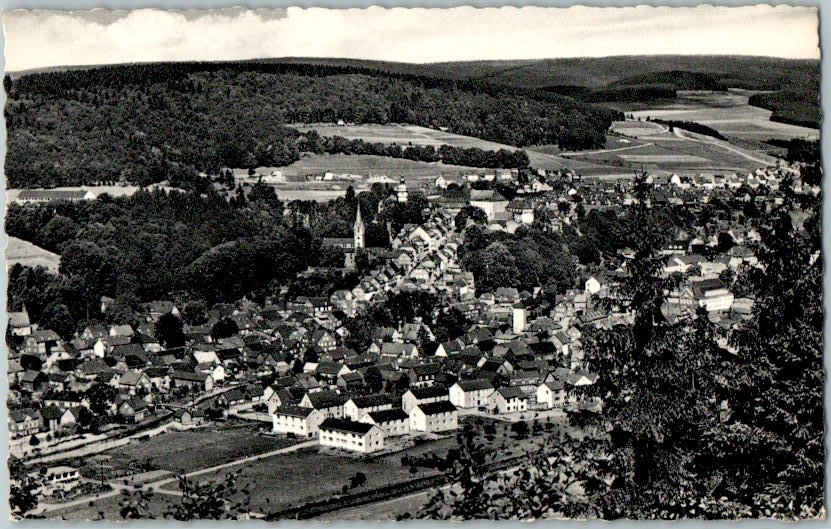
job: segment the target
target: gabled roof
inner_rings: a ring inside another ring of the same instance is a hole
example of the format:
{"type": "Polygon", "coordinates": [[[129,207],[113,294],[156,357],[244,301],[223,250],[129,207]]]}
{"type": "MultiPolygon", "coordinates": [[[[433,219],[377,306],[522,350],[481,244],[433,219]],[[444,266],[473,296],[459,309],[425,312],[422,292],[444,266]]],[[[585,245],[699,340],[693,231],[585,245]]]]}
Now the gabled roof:
{"type": "Polygon", "coordinates": [[[315,411],[315,408],[297,406],[295,405],[281,405],[274,410],[274,415],[283,415],[287,416],[303,418],[307,418],[311,413],[315,411]]]}
{"type": "Polygon", "coordinates": [[[457,408],[453,404],[446,400],[427,403],[420,403],[416,406],[426,415],[434,415],[444,413],[456,412],[457,408]]]}
{"type": "Polygon", "coordinates": [[[312,405],[316,409],[322,409],[339,406],[345,403],[346,400],[343,395],[331,390],[323,390],[325,391],[320,391],[309,393],[307,395],[312,405]]]}
{"type": "Polygon", "coordinates": [[[371,431],[375,426],[371,424],[358,422],[344,419],[326,418],[320,425],[320,430],[338,431],[357,434],[364,435],[371,431]]]}
{"type": "Polygon", "coordinates": [[[203,373],[198,373],[190,371],[178,370],[174,370],[172,377],[174,379],[201,382],[205,382],[209,376],[209,374],[203,373]]]}
{"type": "Polygon", "coordinates": [[[506,399],[519,398],[528,398],[524,391],[520,388],[515,386],[508,387],[502,387],[496,391],[506,399]]]}
{"type": "Polygon", "coordinates": [[[376,424],[381,424],[394,421],[408,421],[409,415],[399,408],[394,409],[369,412],[368,414],[376,424]]]}
{"type": "Polygon", "coordinates": [[[488,389],[493,389],[493,385],[490,381],[482,379],[478,379],[476,380],[470,380],[460,381],[457,383],[462,390],[466,392],[473,391],[483,390],[488,389]]]}
{"type": "Polygon", "coordinates": [[[121,376],[118,384],[123,385],[133,386],[137,384],[141,379],[144,375],[143,373],[134,371],[125,371],[121,376]]]}
{"type": "Polygon", "coordinates": [[[55,406],[46,406],[39,411],[44,420],[60,419],[64,412],[64,410],[55,406]]]}
{"type": "Polygon", "coordinates": [[[420,400],[432,398],[445,397],[449,396],[448,389],[443,387],[437,386],[430,387],[416,388],[411,388],[409,391],[416,399],[420,400]]]}
{"type": "Polygon", "coordinates": [[[374,394],[370,395],[352,397],[350,400],[359,408],[368,408],[378,406],[387,405],[392,403],[391,396],[387,394],[374,394]]]}

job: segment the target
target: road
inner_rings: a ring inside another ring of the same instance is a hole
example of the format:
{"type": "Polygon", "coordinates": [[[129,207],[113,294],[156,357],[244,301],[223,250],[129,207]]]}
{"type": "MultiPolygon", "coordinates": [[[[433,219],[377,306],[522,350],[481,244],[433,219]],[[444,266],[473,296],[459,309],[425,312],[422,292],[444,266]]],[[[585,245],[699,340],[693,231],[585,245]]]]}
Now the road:
{"type": "MultiPolygon", "coordinates": [[[[139,490],[150,490],[155,493],[177,496],[181,496],[181,492],[174,490],[162,490],[161,487],[170,483],[177,482],[178,476],[168,477],[155,481],[135,486],[123,485],[123,476],[118,479],[107,481],[114,489],[92,496],[87,496],[66,502],[52,504],[48,503],[40,503],[38,507],[32,514],[42,515],[75,506],[86,505],[91,502],[119,495],[124,490],[130,491],[139,490]]],[[[206,474],[254,461],[311,447],[318,445],[317,440],[311,440],[287,447],[256,455],[244,457],[230,462],[189,472],[185,476],[189,478],[206,474]]]]}
{"type": "Polygon", "coordinates": [[[568,157],[598,154],[617,152],[638,149],[645,147],[654,145],[655,144],[650,142],[643,144],[619,148],[610,149],[606,149],[587,151],[565,152],[561,152],[559,156],[570,156],[568,157]]]}
{"type": "Polygon", "coordinates": [[[701,135],[697,135],[693,136],[676,127],[674,131],[675,136],[690,141],[708,144],[719,147],[752,161],[760,164],[763,166],[767,166],[773,163],[770,159],[766,159],[758,158],[747,153],[715,138],[707,139],[701,135]]]}

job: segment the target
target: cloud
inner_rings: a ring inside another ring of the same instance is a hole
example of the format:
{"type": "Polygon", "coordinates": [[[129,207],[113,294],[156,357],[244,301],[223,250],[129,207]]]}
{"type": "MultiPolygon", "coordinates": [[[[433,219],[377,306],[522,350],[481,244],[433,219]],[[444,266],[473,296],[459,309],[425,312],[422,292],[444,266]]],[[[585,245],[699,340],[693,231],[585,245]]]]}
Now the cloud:
{"type": "Polygon", "coordinates": [[[732,54],[803,58],[819,58],[818,11],[812,7],[768,6],[722,7],[711,6],[602,8],[579,6],[569,8],[513,7],[479,9],[467,6],[450,9],[372,8],[340,10],[295,7],[279,10],[256,10],[240,9],[169,11],[146,9],[130,11],[11,11],[4,14],[7,69],[11,71],[51,66],[173,60],[223,60],[277,57],[342,57],[410,62],[660,54],[732,54]]]}

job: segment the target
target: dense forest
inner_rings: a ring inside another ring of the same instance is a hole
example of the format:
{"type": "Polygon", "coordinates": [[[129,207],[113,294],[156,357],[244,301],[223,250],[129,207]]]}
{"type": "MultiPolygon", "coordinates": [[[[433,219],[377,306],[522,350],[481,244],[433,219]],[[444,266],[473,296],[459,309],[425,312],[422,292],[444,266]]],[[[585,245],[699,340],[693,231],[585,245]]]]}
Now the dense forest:
{"type": "Polygon", "coordinates": [[[820,129],[821,115],[818,90],[796,87],[796,88],[766,93],[755,94],[749,97],[748,104],[773,111],[770,120],[772,121],[820,129]]]}
{"type": "Polygon", "coordinates": [[[653,102],[663,100],[671,100],[677,97],[676,89],[672,84],[660,83],[653,84],[637,84],[618,86],[610,86],[602,88],[594,88],[570,85],[558,85],[544,88],[547,91],[571,97],[580,100],[597,103],[608,102],[653,102]]]}
{"type": "Polygon", "coordinates": [[[519,147],[535,144],[556,144],[568,150],[602,146],[605,132],[620,114],[558,95],[473,82],[459,82],[411,76],[395,76],[356,68],[254,63],[189,63],[185,64],[147,64],[31,74],[14,79],[6,75],[8,146],[6,169],[8,187],[75,185],[122,179],[142,185],[167,179],[186,187],[205,187],[197,172],[217,174],[221,167],[282,166],[298,160],[297,132],[284,124],[344,121],[358,123],[406,123],[431,127],[445,127],[450,131],[519,147]]]}
{"type": "Polygon", "coordinates": [[[674,120],[652,119],[650,121],[668,126],[672,128],[677,128],[704,135],[710,136],[714,138],[726,141],[727,139],[716,130],[708,126],[695,122],[674,120]]]}
{"type": "Polygon", "coordinates": [[[147,192],[140,191],[131,197],[112,198],[104,194],[95,201],[44,205],[9,205],[5,227],[9,234],[31,241],[61,254],[60,275],[51,274],[42,268],[32,269],[16,265],[9,270],[8,301],[11,311],[25,303],[32,319],[67,336],[88,319],[101,319],[99,298],[103,295],[113,297],[117,302],[105,317],[111,319],[125,318],[141,302],[178,296],[212,302],[235,300],[245,295],[261,295],[272,281],[282,282],[294,276],[317,257],[310,234],[304,229],[282,224],[282,205],[273,194],[269,200],[267,188],[256,201],[250,196],[244,207],[215,194],[147,192]]]}

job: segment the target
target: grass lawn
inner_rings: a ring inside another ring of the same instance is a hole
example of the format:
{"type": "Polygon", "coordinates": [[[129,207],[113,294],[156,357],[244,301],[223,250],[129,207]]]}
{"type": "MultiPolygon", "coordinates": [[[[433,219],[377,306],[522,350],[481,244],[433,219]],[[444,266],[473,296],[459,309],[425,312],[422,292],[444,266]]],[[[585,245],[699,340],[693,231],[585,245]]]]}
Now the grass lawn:
{"type": "Polygon", "coordinates": [[[30,267],[43,266],[53,272],[57,272],[59,267],[60,259],[60,255],[50,252],[31,243],[14,237],[10,237],[5,252],[8,269],[16,263],[30,267]]]}
{"type": "MultiPolygon", "coordinates": [[[[116,494],[116,496],[105,498],[95,501],[92,505],[86,504],[52,512],[48,514],[50,519],[81,520],[105,520],[113,522],[122,521],[119,511],[119,503],[121,496],[116,494]]],[[[178,498],[172,496],[160,494],[156,494],[148,507],[155,518],[162,518],[165,512],[169,511],[169,501],[178,501],[178,498]]]]}
{"type": "MultiPolygon", "coordinates": [[[[414,457],[430,454],[445,456],[449,449],[457,446],[456,436],[452,433],[448,437],[421,443],[402,451],[368,458],[315,448],[280,455],[243,465],[240,480],[251,489],[251,511],[265,513],[315,500],[325,499],[339,493],[357,472],[363,472],[368,479],[363,488],[375,488],[393,483],[406,481],[413,477],[409,467],[401,466],[401,459],[405,454],[414,457]]],[[[461,424],[472,422],[476,431],[481,434],[485,424],[492,423],[496,428],[495,440],[486,443],[486,450],[499,451],[499,458],[520,455],[536,447],[547,434],[531,435],[522,440],[515,439],[510,431],[511,424],[500,420],[478,417],[465,417],[461,424]]],[[[229,471],[225,470],[198,477],[200,481],[220,481],[229,471]]],[[[421,477],[437,473],[435,469],[419,468],[416,476],[421,477]]],[[[176,484],[167,484],[164,489],[176,490],[176,484]]]]}
{"type": "Polygon", "coordinates": [[[244,457],[263,453],[296,444],[291,440],[261,435],[255,425],[243,422],[229,422],[180,432],[170,431],[144,441],[135,441],[130,444],[102,453],[112,458],[105,462],[115,470],[127,467],[130,462],[148,462],[152,467],[176,473],[183,473],[228,462],[244,457]]]}
{"type": "Polygon", "coordinates": [[[457,173],[465,173],[478,170],[470,167],[416,161],[398,158],[370,155],[322,154],[318,155],[308,155],[297,161],[280,169],[286,177],[293,177],[314,174],[321,174],[328,171],[338,174],[347,173],[365,176],[382,174],[393,178],[404,177],[436,176],[440,174],[457,173]]]}

